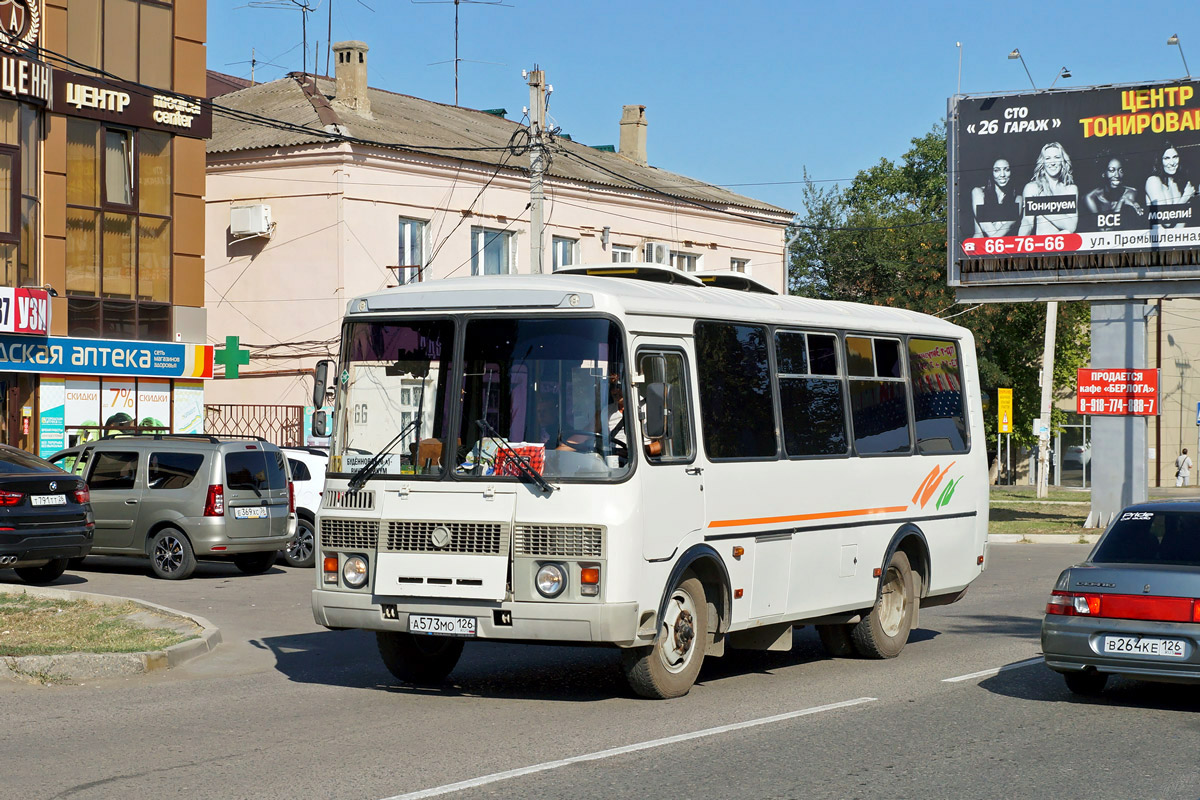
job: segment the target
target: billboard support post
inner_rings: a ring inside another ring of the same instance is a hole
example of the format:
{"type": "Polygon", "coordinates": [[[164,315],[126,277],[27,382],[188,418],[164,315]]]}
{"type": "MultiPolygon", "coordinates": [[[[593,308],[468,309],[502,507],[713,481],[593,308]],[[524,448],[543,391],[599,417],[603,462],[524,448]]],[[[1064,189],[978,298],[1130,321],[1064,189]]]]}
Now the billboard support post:
{"type": "MultiPolygon", "coordinates": [[[[1146,500],[1148,483],[1147,450],[1147,428],[1144,416],[1092,416],[1092,480],[1090,524],[1101,528],[1125,506],[1146,500]]],[[[1140,303],[1110,302],[1092,302],[1091,307],[1091,361],[1094,366],[1117,365],[1130,369],[1146,369],[1146,333],[1145,306],[1140,303]]]]}
{"type": "MultiPolygon", "coordinates": [[[[1051,301],[1046,304],[1046,315],[1041,383],[1041,397],[1039,414],[1046,427],[1050,427],[1054,363],[1054,353],[1056,332],[1057,302],[1051,301]]],[[[1039,441],[1038,474],[1036,493],[1037,498],[1045,498],[1048,492],[1047,487],[1049,479],[1049,440],[1039,441]]]]}

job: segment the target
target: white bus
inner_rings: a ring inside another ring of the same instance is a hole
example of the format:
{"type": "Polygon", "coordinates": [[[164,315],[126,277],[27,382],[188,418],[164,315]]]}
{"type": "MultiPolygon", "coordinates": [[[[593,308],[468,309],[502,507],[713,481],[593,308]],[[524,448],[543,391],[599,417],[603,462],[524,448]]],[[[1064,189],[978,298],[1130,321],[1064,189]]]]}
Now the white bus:
{"type": "MultiPolygon", "coordinates": [[[[789,649],[793,627],[813,623],[832,655],[883,658],[899,655],[921,608],[956,601],[985,566],[988,514],[987,466],[975,351],[970,331],[933,317],[898,309],[777,296],[750,281],[693,277],[665,268],[624,264],[573,268],[568,273],[441,280],[382,291],[350,301],[333,378],[336,395],[329,469],[319,523],[314,619],[330,629],[373,629],[385,666],[403,682],[436,683],[451,673],[467,641],[599,644],[620,647],[629,684],[640,695],[662,699],[688,693],[706,656],[722,656],[727,648],[789,649]],[[384,402],[407,391],[409,403],[384,402]]],[[[316,393],[324,395],[327,361],[319,367],[316,393]]]]}

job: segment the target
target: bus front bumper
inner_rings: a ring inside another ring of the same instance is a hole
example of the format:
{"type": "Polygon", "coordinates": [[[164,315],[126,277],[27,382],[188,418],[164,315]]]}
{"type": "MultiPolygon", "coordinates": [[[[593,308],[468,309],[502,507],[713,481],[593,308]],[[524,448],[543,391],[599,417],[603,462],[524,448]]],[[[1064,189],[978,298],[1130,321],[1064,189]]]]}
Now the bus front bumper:
{"type": "Polygon", "coordinates": [[[637,643],[638,607],[636,602],[610,603],[504,602],[499,604],[469,601],[450,602],[401,597],[395,619],[384,618],[381,603],[391,599],[360,593],[315,589],[311,595],[315,622],[328,628],[407,632],[409,613],[451,617],[472,617],[476,619],[476,638],[499,640],[598,643],[631,646],[637,643]]]}

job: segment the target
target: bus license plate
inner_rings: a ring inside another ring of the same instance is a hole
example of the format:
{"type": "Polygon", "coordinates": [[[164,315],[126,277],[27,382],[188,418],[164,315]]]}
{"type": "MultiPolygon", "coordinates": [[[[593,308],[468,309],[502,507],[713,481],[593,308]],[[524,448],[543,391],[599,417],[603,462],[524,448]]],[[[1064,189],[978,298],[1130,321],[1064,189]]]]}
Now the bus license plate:
{"type": "Polygon", "coordinates": [[[1104,636],[1104,653],[1120,655],[1142,655],[1163,656],[1181,659],[1185,657],[1185,645],[1182,640],[1170,639],[1146,638],[1127,636],[1104,636]]]}
{"type": "Polygon", "coordinates": [[[476,636],[476,617],[451,617],[409,614],[408,621],[408,629],[410,633],[434,635],[473,637],[476,636]]]}

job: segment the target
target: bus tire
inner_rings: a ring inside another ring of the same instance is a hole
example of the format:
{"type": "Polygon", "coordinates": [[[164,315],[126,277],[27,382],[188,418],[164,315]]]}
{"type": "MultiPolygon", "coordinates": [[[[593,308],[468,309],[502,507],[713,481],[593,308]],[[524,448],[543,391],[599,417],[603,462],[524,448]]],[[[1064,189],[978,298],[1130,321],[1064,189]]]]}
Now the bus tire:
{"type": "Polygon", "coordinates": [[[895,658],[903,650],[911,629],[916,601],[913,575],[909,561],[904,552],[896,551],[892,556],[881,581],[880,595],[875,605],[862,621],[853,626],[851,637],[855,648],[861,656],[874,659],[895,658]]]}
{"type": "Polygon", "coordinates": [[[415,635],[402,632],[376,631],[377,645],[384,664],[397,679],[410,684],[428,686],[442,683],[456,665],[463,651],[464,640],[450,637],[415,635]]]}
{"type": "Polygon", "coordinates": [[[826,624],[815,626],[819,637],[822,644],[830,656],[836,658],[849,658],[857,655],[851,636],[852,625],[844,624],[826,624]]]}
{"type": "Polygon", "coordinates": [[[653,699],[666,699],[686,695],[694,684],[703,662],[707,646],[708,626],[708,605],[703,585],[693,574],[687,573],[672,591],[654,643],[648,647],[634,648],[624,651],[623,666],[629,685],[638,695],[653,699]]]}

